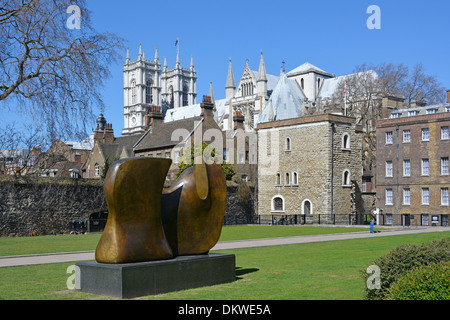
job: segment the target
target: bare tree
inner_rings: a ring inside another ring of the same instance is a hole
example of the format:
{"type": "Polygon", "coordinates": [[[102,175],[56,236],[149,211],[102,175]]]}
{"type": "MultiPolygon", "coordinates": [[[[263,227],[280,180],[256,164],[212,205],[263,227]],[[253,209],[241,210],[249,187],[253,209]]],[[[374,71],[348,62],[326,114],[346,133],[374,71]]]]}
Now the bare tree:
{"type": "Polygon", "coordinates": [[[445,92],[444,88],[437,80],[436,76],[431,76],[426,74],[422,64],[417,64],[410,73],[409,68],[402,64],[382,63],[378,65],[363,64],[356,67],[353,74],[344,77],[339,83],[331,101],[332,104],[346,110],[347,115],[355,117],[358,124],[362,125],[364,129],[363,138],[363,161],[365,168],[371,170],[375,164],[376,150],[376,144],[375,125],[376,121],[386,117],[387,113],[383,109],[383,98],[388,97],[398,97],[404,99],[404,103],[399,104],[399,107],[409,107],[413,101],[427,104],[440,103],[444,101],[445,92]]]}
{"type": "Polygon", "coordinates": [[[29,175],[37,172],[37,166],[41,152],[41,148],[44,147],[44,136],[41,129],[36,127],[31,128],[27,128],[21,131],[17,130],[16,125],[13,123],[6,126],[5,130],[0,131],[0,172],[3,174],[7,174],[17,176],[29,175]]]}
{"type": "Polygon", "coordinates": [[[409,76],[409,78],[403,83],[402,92],[405,99],[405,103],[410,106],[412,102],[418,102],[426,104],[435,104],[444,102],[444,87],[437,80],[436,76],[427,75],[422,64],[418,63],[413,69],[409,76]]]}
{"type": "Polygon", "coordinates": [[[101,92],[104,82],[110,75],[108,67],[120,58],[119,50],[123,49],[123,40],[114,34],[96,32],[90,23],[90,14],[85,5],[85,0],[0,0],[0,106],[12,108],[17,107],[22,112],[32,114],[37,123],[44,124],[51,140],[59,136],[73,136],[79,133],[85,134],[86,130],[85,124],[95,120],[92,108],[102,106],[101,92]],[[67,8],[80,8],[80,29],[68,29],[68,21],[73,13],[67,8]]]}

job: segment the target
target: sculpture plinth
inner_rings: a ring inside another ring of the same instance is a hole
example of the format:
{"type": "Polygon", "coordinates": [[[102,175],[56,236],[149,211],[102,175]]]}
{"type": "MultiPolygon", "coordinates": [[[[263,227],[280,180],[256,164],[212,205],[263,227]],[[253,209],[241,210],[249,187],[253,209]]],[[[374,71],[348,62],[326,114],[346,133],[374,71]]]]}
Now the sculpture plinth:
{"type": "Polygon", "coordinates": [[[149,295],[155,295],[169,292],[214,285],[235,281],[235,256],[231,254],[221,254],[211,253],[206,255],[180,256],[172,259],[146,262],[119,264],[100,264],[95,261],[78,263],[80,283],[79,290],[84,292],[126,299],[149,295]]]}

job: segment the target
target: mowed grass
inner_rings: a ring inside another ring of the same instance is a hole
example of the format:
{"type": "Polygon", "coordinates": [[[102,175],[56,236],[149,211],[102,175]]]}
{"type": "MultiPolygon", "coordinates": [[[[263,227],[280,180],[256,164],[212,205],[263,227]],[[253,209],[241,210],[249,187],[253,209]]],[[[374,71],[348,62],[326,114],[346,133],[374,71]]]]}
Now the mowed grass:
{"type": "MultiPolygon", "coordinates": [[[[210,300],[280,300],[333,300],[337,299],[350,300],[362,299],[365,283],[359,274],[376,258],[384,255],[397,246],[405,244],[417,244],[450,237],[450,231],[431,233],[378,237],[371,238],[255,248],[219,251],[236,255],[236,270],[237,280],[232,283],[193,289],[153,296],[142,297],[137,299],[210,300]]],[[[107,297],[85,293],[67,289],[67,280],[70,275],[66,273],[67,267],[74,263],[62,263],[60,264],[0,268],[0,299],[88,299],[112,299],[107,297]]]]}
{"type": "MultiPolygon", "coordinates": [[[[100,232],[95,234],[46,236],[6,238],[0,238],[0,256],[6,256],[36,254],[65,252],[84,251],[95,250],[101,236],[100,232]]],[[[325,227],[303,226],[224,226],[219,241],[243,240],[264,238],[283,237],[308,235],[367,231],[369,228],[339,227],[325,227]]]]}

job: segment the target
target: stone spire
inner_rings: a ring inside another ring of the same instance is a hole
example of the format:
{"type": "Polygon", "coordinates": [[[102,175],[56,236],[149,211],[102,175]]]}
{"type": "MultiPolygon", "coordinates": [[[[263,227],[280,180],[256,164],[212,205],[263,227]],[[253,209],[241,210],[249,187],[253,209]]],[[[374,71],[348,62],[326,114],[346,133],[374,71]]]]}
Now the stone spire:
{"type": "Polygon", "coordinates": [[[128,64],[130,61],[129,48],[127,47],[126,59],[125,64],[128,64]]]}
{"type": "Polygon", "coordinates": [[[267,94],[267,81],[268,83],[266,72],[263,56],[263,52],[261,49],[261,55],[259,68],[257,82],[257,94],[261,97],[265,97],[267,94]]]}
{"type": "Polygon", "coordinates": [[[194,70],[193,56],[191,55],[190,70],[194,70]]]}
{"type": "Polygon", "coordinates": [[[226,88],[226,99],[228,100],[232,98],[233,98],[235,91],[236,87],[233,73],[231,61],[231,57],[229,60],[229,66],[226,84],[225,90],[226,88]]]}
{"type": "Polygon", "coordinates": [[[263,56],[263,52],[261,49],[261,55],[259,69],[258,73],[258,77],[257,81],[267,81],[267,78],[265,66],[263,56]]]}
{"type": "Polygon", "coordinates": [[[139,48],[138,59],[141,60],[142,58],[142,47],[140,42],[139,48]]]}
{"type": "Polygon", "coordinates": [[[215,103],[215,101],[213,91],[212,82],[210,82],[209,94],[208,94],[210,98],[211,96],[211,102],[214,103],[215,103]]]}
{"type": "Polygon", "coordinates": [[[236,85],[234,82],[233,69],[231,66],[231,57],[230,59],[230,64],[228,67],[228,71],[227,82],[225,85],[225,91],[226,99],[229,100],[233,98],[234,97],[234,93],[236,89],[236,85]]]}
{"type": "Polygon", "coordinates": [[[177,48],[177,53],[176,64],[176,68],[180,68],[181,66],[179,52],[179,45],[177,48]]]}
{"type": "Polygon", "coordinates": [[[158,50],[157,46],[156,45],[155,54],[154,61],[157,65],[159,63],[158,50]]]}
{"type": "Polygon", "coordinates": [[[227,78],[226,84],[226,88],[235,88],[235,82],[232,68],[231,59],[230,57],[229,62],[229,66],[227,78]]]}

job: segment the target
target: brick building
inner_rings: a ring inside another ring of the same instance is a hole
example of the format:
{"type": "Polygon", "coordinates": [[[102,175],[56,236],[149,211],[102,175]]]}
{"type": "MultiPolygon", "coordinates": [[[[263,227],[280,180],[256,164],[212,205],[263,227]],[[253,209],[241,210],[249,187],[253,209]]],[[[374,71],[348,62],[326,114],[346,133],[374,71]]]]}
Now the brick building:
{"type": "Polygon", "coordinates": [[[419,225],[448,225],[448,215],[450,214],[449,199],[450,178],[449,171],[450,143],[449,131],[450,123],[450,103],[445,104],[397,110],[392,112],[390,118],[377,121],[377,157],[376,161],[377,173],[377,183],[376,187],[377,195],[376,206],[383,210],[383,219],[384,224],[419,225]]]}

